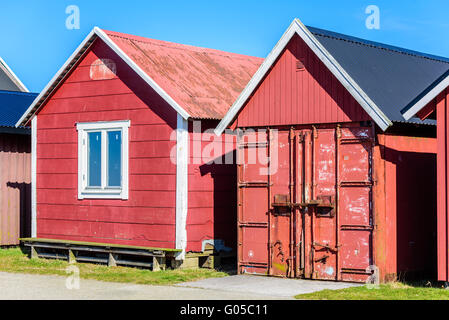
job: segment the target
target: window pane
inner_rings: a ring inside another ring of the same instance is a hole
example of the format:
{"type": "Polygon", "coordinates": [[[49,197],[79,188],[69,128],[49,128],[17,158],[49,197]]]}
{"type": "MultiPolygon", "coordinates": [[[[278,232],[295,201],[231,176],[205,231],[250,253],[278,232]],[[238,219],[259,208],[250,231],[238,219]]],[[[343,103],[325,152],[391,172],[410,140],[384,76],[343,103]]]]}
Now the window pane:
{"type": "Polygon", "coordinates": [[[122,153],[121,155],[122,149],[122,136],[121,131],[107,131],[108,143],[108,187],[121,187],[121,163],[122,153]]]}
{"type": "Polygon", "coordinates": [[[101,187],[101,132],[92,132],[88,134],[88,187],[101,187]]]}

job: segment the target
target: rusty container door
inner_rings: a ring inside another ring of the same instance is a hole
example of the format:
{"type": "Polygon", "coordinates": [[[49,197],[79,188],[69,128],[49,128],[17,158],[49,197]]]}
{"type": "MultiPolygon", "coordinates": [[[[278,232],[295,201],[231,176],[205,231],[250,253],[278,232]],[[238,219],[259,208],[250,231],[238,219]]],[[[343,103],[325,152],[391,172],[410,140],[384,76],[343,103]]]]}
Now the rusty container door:
{"type": "Polygon", "coordinates": [[[306,160],[304,163],[306,175],[304,202],[301,205],[305,236],[304,247],[306,252],[305,257],[305,265],[304,275],[306,278],[327,280],[337,280],[338,270],[337,259],[339,247],[338,240],[336,209],[336,129],[317,129],[313,128],[310,132],[306,133],[305,140],[305,154],[306,160]]]}
{"type": "Polygon", "coordinates": [[[338,144],[338,178],[337,182],[338,194],[338,203],[339,257],[339,279],[346,281],[365,282],[370,276],[376,276],[378,270],[374,267],[373,236],[374,225],[373,216],[373,196],[372,192],[373,186],[373,156],[374,140],[372,128],[361,127],[359,128],[344,128],[337,134],[338,144]]]}
{"type": "Polygon", "coordinates": [[[304,259],[303,268],[304,277],[312,279],[364,282],[373,274],[373,249],[372,234],[373,230],[372,207],[372,159],[373,141],[370,127],[337,128],[312,129],[310,139],[310,133],[305,133],[304,146],[304,186],[303,197],[304,201],[301,205],[302,221],[304,259]]]}
{"type": "Polygon", "coordinates": [[[301,264],[304,277],[314,279],[365,282],[373,272],[373,257],[372,178],[372,156],[373,144],[372,129],[368,127],[336,128],[313,129],[309,132],[302,131],[303,138],[298,150],[305,150],[302,156],[300,152],[296,165],[301,166],[301,156],[304,160],[302,168],[297,169],[304,172],[303,181],[298,181],[296,185],[304,185],[302,197],[303,201],[300,205],[302,228],[299,232],[304,232],[297,237],[301,239],[298,253],[305,261],[301,264]]]}
{"type": "Polygon", "coordinates": [[[372,154],[373,146],[372,127],[328,127],[296,130],[268,130],[262,134],[246,133],[247,141],[239,144],[239,173],[239,272],[261,273],[277,276],[327,280],[337,280],[363,282],[372,274],[373,257],[372,180],[372,154]]]}
{"type": "Polygon", "coordinates": [[[295,224],[296,210],[292,204],[296,202],[295,193],[295,168],[292,164],[294,160],[296,152],[295,143],[296,137],[293,129],[289,131],[270,131],[270,142],[269,147],[270,161],[269,165],[270,173],[270,192],[271,196],[270,200],[269,221],[269,275],[288,277],[294,277],[296,268],[295,263],[296,259],[295,224]]]}

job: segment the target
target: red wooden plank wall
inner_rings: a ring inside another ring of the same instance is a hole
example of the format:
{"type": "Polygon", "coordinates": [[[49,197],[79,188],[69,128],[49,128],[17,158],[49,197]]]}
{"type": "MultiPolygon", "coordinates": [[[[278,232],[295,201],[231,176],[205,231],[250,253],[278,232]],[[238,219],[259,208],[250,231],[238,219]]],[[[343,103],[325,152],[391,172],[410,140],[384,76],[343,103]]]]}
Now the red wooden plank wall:
{"type": "Polygon", "coordinates": [[[176,142],[170,140],[170,134],[176,127],[176,113],[155,92],[151,92],[148,86],[102,42],[97,40],[76,68],[58,89],[38,115],[37,134],[37,236],[44,238],[66,239],[83,241],[116,243],[132,245],[175,248],[175,216],[176,166],[170,161],[170,152],[176,142]],[[129,200],[77,200],[77,122],[113,121],[115,120],[130,120],[129,169],[129,200]],[[90,65],[99,58],[113,59],[117,66],[117,77],[107,80],[90,80],[90,65]]]}
{"type": "Polygon", "coordinates": [[[369,116],[305,43],[297,34],[292,39],[283,53],[239,114],[237,126],[242,127],[327,123],[335,123],[370,120],[369,116]],[[298,60],[305,66],[302,70],[298,70],[298,60]]]}
{"type": "MultiPolygon", "coordinates": [[[[189,192],[188,199],[187,234],[188,250],[195,251],[201,251],[203,241],[214,239],[225,240],[225,247],[236,248],[236,227],[237,223],[236,210],[236,204],[237,168],[235,164],[235,136],[232,136],[232,140],[227,140],[227,133],[218,137],[214,134],[206,134],[201,137],[192,133],[192,124],[189,125],[190,141],[188,187],[189,192]],[[222,164],[206,164],[209,160],[220,159],[222,164]],[[226,164],[226,155],[230,156],[234,163],[226,164]],[[198,151],[197,146],[201,146],[201,155],[198,151]]],[[[203,132],[209,129],[214,129],[219,121],[201,121],[201,131],[203,132]]]]}

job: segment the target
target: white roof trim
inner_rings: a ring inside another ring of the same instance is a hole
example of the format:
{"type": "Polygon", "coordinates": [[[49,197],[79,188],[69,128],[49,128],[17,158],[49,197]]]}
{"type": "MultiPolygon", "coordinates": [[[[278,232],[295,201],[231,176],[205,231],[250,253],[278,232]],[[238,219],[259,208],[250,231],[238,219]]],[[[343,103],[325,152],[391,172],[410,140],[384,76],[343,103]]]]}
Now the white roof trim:
{"type": "Polygon", "coordinates": [[[191,116],[177,103],[150,77],[125,53],[114,43],[104,31],[97,27],[94,27],[93,29],[59,70],[33,102],[27,110],[16,124],[16,127],[24,125],[30,121],[31,117],[36,111],[36,106],[43,103],[46,99],[41,101],[55,84],[60,77],[66,70],[70,64],[74,65],[74,61],[82,50],[85,48],[89,41],[91,41],[94,36],[98,36],[100,38],[118,55],[152,88],[169,104],[174,108],[177,113],[187,120],[191,116]],[[23,122],[27,119],[25,123],[23,122]]]}
{"type": "Polygon", "coordinates": [[[12,70],[0,56],[0,64],[2,64],[6,70],[10,79],[17,85],[22,92],[29,92],[29,90],[27,88],[21,81],[17,76],[12,70]]]}
{"type": "Polygon", "coordinates": [[[228,112],[216,128],[215,133],[219,136],[229,126],[243,106],[278,58],[294,35],[298,34],[326,66],[350,93],[382,130],[386,130],[393,123],[357,84],[334,58],[321,44],[316,38],[302,23],[299,19],[295,19],[259,68],[238,98],[231,107],[228,112]]]}
{"type": "Polygon", "coordinates": [[[413,117],[435,98],[444,90],[449,86],[449,76],[445,78],[437,85],[417,102],[406,111],[402,114],[405,119],[409,120],[413,117]]]}

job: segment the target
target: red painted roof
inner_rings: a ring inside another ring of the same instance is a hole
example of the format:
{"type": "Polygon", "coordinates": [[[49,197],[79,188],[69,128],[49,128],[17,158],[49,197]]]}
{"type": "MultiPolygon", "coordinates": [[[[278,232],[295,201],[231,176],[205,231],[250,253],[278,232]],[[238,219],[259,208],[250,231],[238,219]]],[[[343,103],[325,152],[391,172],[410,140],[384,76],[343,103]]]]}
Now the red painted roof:
{"type": "Polygon", "coordinates": [[[193,118],[222,119],[230,107],[245,87],[262,62],[262,58],[248,56],[232,53],[151,39],[126,34],[103,30],[110,38],[118,46],[173,99],[193,118]]]}

